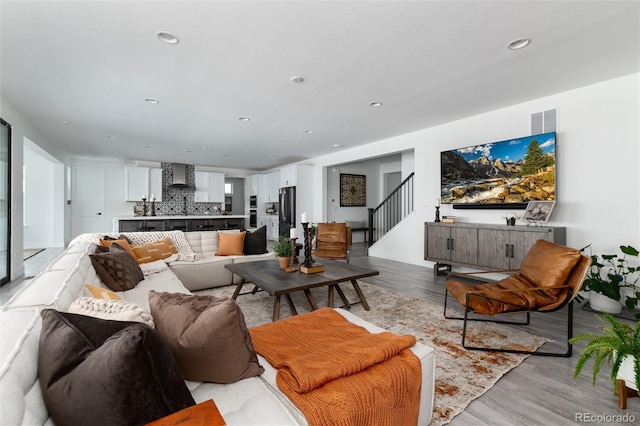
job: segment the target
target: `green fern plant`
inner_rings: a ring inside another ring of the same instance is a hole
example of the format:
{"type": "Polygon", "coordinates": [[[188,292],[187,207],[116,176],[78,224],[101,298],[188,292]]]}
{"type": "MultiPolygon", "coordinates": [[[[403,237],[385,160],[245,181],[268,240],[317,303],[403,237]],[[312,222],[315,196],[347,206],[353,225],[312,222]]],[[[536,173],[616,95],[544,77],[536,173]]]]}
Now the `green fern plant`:
{"type": "Polygon", "coordinates": [[[293,249],[290,240],[285,236],[281,236],[273,243],[272,247],[275,253],[276,257],[289,257],[293,254],[293,249]]]}
{"type": "Polygon", "coordinates": [[[602,324],[601,329],[605,335],[582,334],[570,339],[571,344],[582,340],[588,342],[577,362],[574,374],[574,379],[579,375],[588,361],[593,358],[593,386],[604,362],[612,363],[611,374],[611,380],[615,381],[622,362],[627,356],[631,356],[634,364],[634,375],[636,387],[640,389],[640,322],[636,322],[635,329],[629,324],[620,322],[609,313],[603,312],[606,322],[602,317],[598,317],[602,324]]]}

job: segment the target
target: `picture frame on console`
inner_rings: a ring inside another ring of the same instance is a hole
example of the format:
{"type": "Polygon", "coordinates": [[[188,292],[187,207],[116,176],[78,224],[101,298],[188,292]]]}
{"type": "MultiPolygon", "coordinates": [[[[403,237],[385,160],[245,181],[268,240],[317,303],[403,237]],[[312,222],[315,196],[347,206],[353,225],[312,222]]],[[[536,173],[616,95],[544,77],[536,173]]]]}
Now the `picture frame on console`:
{"type": "Polygon", "coordinates": [[[556,202],[554,201],[530,201],[528,204],[522,217],[522,221],[535,222],[547,222],[550,217],[556,202]]]}

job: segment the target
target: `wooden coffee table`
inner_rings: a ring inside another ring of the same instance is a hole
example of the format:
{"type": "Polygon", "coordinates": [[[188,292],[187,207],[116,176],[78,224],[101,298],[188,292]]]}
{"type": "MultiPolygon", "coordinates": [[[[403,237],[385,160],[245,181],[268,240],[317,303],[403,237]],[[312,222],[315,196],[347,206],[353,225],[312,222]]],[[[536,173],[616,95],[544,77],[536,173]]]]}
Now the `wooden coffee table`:
{"type": "Polygon", "coordinates": [[[255,293],[258,289],[262,289],[275,298],[273,312],[273,321],[279,320],[281,297],[284,296],[293,314],[298,315],[290,295],[295,292],[303,291],[313,310],[318,309],[317,303],[310,291],[310,288],[328,286],[328,307],[334,307],[334,290],[337,291],[344,304],[349,309],[353,303],[361,303],[366,310],[371,310],[358,284],[357,279],[376,275],[380,272],[359,266],[326,259],[317,260],[324,265],[324,271],[312,274],[306,274],[298,272],[286,272],[280,268],[278,263],[275,259],[271,261],[257,261],[224,265],[229,270],[243,279],[237,286],[232,297],[236,300],[245,283],[252,283],[257,287],[249,293],[255,293]],[[338,284],[350,281],[359,299],[357,302],[349,302],[340,288],[338,284]]]}

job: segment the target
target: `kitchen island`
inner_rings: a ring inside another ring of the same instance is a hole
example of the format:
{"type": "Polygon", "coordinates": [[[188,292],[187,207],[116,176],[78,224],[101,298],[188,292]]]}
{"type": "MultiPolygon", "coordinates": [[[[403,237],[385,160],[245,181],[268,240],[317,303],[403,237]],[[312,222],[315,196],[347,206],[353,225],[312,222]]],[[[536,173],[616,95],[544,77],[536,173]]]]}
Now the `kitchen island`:
{"type": "Polygon", "coordinates": [[[180,230],[187,232],[194,231],[244,229],[248,223],[249,215],[173,215],[169,216],[139,216],[117,217],[113,217],[113,232],[159,231],[180,230]]]}

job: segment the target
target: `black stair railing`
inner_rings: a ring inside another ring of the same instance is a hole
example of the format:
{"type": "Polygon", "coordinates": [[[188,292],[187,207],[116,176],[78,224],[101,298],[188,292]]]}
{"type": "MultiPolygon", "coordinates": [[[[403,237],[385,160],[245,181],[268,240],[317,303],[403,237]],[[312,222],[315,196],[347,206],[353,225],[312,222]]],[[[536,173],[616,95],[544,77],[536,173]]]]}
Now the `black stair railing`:
{"type": "Polygon", "coordinates": [[[412,173],[396,188],[375,208],[368,208],[368,243],[369,247],[379,239],[414,210],[414,173],[412,173]]]}

